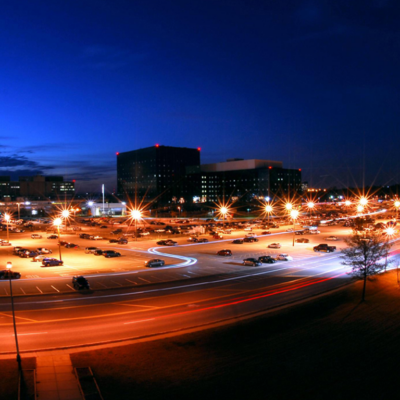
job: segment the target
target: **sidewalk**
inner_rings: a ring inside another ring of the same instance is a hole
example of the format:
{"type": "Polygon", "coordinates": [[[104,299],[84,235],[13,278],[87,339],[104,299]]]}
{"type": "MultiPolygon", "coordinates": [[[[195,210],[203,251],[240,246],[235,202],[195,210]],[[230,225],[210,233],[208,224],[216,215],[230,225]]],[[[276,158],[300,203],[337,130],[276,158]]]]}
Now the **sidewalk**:
{"type": "Polygon", "coordinates": [[[43,354],[37,353],[36,364],[36,370],[37,392],[39,400],[82,400],[83,398],[80,391],[78,382],[73,370],[70,355],[62,351],[54,351],[43,354]]]}

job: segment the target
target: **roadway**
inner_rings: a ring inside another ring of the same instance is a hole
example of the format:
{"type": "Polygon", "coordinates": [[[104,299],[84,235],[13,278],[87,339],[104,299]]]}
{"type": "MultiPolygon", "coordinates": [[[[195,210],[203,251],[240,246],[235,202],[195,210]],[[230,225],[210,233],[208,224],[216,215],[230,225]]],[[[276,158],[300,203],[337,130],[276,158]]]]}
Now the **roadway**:
{"type": "MultiPolygon", "coordinates": [[[[187,238],[178,239],[179,247],[154,247],[154,241],[130,242],[126,247],[104,244],[98,247],[118,249],[124,257],[108,259],[83,253],[82,247],[93,245],[92,241],[80,241],[81,249],[65,249],[65,267],[43,268],[27,259],[11,258],[25,278],[13,281],[18,335],[21,351],[43,350],[64,347],[74,347],[156,335],[207,326],[217,323],[230,321],[314,296],[341,286],[349,282],[348,270],[341,264],[340,253],[321,254],[312,252],[313,245],[326,242],[324,238],[330,235],[337,235],[339,240],[331,243],[340,248],[344,245],[343,238],[350,232],[349,228],[335,226],[321,228],[321,235],[305,235],[311,243],[292,246],[292,233],[285,233],[287,226],[273,234],[259,238],[259,242],[235,245],[231,243],[234,238],[244,236],[243,230],[225,237],[226,239],[204,244],[187,244],[187,238]],[[294,261],[265,264],[261,267],[242,266],[242,258],[289,253],[294,261]],[[84,274],[90,281],[92,290],[77,292],[71,286],[71,275],[84,274]],[[150,269],[144,268],[144,260],[155,257],[167,259],[167,267],[150,269]],[[215,252],[227,247],[233,251],[233,257],[218,257],[215,252]],[[282,243],[281,249],[268,249],[267,245],[272,242],[282,243]]],[[[8,281],[1,281],[0,288],[2,297],[0,301],[0,335],[3,344],[1,353],[13,352],[15,347],[10,306],[8,281]]],[[[10,247],[0,249],[9,253],[0,255],[0,260],[8,260],[10,247]]],[[[33,239],[26,235],[20,237],[19,242],[26,241],[32,243],[33,239]]],[[[35,247],[49,247],[48,242],[44,244],[35,239],[35,247]]]]}

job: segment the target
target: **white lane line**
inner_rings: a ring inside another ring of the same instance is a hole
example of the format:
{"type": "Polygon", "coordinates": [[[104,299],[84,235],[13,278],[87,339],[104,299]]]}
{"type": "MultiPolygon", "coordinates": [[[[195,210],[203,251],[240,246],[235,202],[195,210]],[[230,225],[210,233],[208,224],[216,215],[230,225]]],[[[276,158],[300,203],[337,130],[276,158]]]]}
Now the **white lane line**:
{"type": "Polygon", "coordinates": [[[95,282],[98,284],[104,287],[105,289],[107,286],[99,282],[95,282]]]}
{"type": "Polygon", "coordinates": [[[52,288],[58,292],[61,292],[59,290],[52,285],[51,286],[52,288]]]}
{"type": "Polygon", "coordinates": [[[27,294],[25,292],[21,287],[20,290],[24,293],[22,294],[27,294]]]}
{"type": "Polygon", "coordinates": [[[110,282],[111,282],[121,287],[124,286],[119,283],[111,280],[110,282]]]}
{"type": "Polygon", "coordinates": [[[128,324],[132,324],[139,323],[143,322],[150,321],[154,320],[154,318],[152,319],[148,319],[136,321],[133,321],[124,323],[125,325],[128,324]]]}
{"type": "Polygon", "coordinates": [[[127,281],[136,285],[139,283],[132,281],[128,279],[124,279],[127,281]]]}
{"type": "Polygon", "coordinates": [[[73,288],[68,284],[65,285],[67,286],[72,290],[76,290],[73,288]]]}
{"type": "Polygon", "coordinates": [[[42,290],[36,286],[37,290],[42,294],[43,294],[42,290]]]}
{"type": "Polygon", "coordinates": [[[139,277],[137,278],[145,282],[150,283],[151,283],[151,282],[143,278],[139,277]]]}
{"type": "Polygon", "coordinates": [[[190,278],[190,275],[188,275],[182,274],[182,276],[189,278],[190,278]]]}

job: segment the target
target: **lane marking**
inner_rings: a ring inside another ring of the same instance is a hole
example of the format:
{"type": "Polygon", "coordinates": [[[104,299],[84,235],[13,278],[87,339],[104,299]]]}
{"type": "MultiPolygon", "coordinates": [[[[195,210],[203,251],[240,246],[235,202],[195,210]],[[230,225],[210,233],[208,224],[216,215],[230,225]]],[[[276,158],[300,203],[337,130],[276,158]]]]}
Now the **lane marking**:
{"type": "Polygon", "coordinates": [[[43,294],[42,290],[38,287],[36,285],[37,290],[42,294],[43,294]]]}
{"type": "Polygon", "coordinates": [[[20,290],[24,293],[22,294],[27,294],[25,292],[21,287],[20,290]]]}
{"type": "Polygon", "coordinates": [[[128,279],[124,279],[127,281],[136,285],[138,285],[138,283],[130,280],[128,279]]]}
{"type": "Polygon", "coordinates": [[[65,285],[67,286],[72,290],[74,291],[75,289],[70,286],[71,285],[67,284],[65,285]]]}
{"type": "Polygon", "coordinates": [[[60,290],[59,290],[52,285],[51,286],[52,288],[58,292],[60,292],[60,290]]]}
{"type": "Polygon", "coordinates": [[[137,278],[147,283],[151,283],[151,282],[143,278],[139,277],[137,278]]]}
{"type": "Polygon", "coordinates": [[[109,281],[121,287],[123,286],[123,285],[117,282],[111,280],[109,281]]]}

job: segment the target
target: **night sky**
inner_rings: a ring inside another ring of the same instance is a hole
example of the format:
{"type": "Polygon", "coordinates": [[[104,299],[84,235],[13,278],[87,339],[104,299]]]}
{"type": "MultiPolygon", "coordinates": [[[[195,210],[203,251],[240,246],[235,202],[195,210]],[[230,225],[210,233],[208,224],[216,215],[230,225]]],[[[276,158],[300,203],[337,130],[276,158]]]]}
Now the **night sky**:
{"type": "Polygon", "coordinates": [[[116,153],[159,144],[202,148],[201,163],[219,162],[234,157],[281,160],[286,168],[302,168],[304,180],[312,186],[336,187],[370,184],[391,185],[400,181],[400,96],[399,91],[400,51],[400,1],[371,1],[285,1],[217,1],[163,1],[81,0],[77,1],[20,0],[1,1],[0,70],[0,175],[59,174],[76,181],[77,191],[99,191],[102,182],[110,192],[116,188],[116,153]]]}

